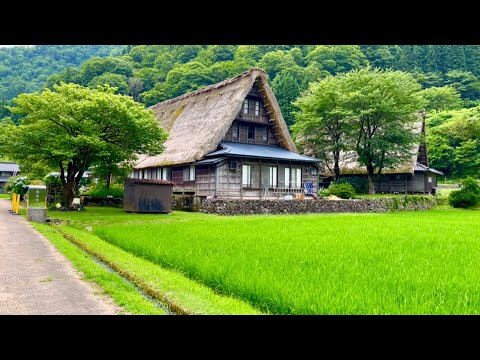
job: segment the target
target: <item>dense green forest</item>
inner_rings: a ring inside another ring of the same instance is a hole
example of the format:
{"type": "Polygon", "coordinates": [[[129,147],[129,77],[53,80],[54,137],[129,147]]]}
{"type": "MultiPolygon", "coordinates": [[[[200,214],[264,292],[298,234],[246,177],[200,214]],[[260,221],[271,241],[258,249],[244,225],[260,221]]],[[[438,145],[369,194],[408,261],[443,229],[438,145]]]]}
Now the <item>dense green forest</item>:
{"type": "Polygon", "coordinates": [[[43,88],[48,77],[69,67],[78,66],[84,61],[92,57],[101,57],[112,56],[120,54],[125,47],[124,45],[46,45],[43,46],[0,48],[0,101],[4,102],[10,100],[21,93],[30,93],[39,90],[43,88]]]}
{"type": "MultiPolygon", "coordinates": [[[[79,65],[70,60],[77,48],[90,48],[86,46],[67,47],[57,47],[61,64],[60,72],[50,71],[52,75],[47,78],[44,74],[48,72],[44,67],[51,68],[51,63],[29,61],[25,52],[18,50],[18,63],[27,71],[30,67],[32,81],[24,80],[22,91],[28,92],[38,90],[40,80],[49,88],[60,82],[75,83],[91,87],[101,84],[109,84],[118,88],[118,92],[131,95],[136,100],[148,106],[236,75],[252,67],[259,67],[267,71],[271,84],[289,126],[295,122],[293,101],[313,82],[327,76],[369,66],[411,72],[425,90],[425,97],[429,99],[429,149],[432,166],[444,171],[449,176],[464,177],[465,171],[460,164],[465,151],[480,153],[480,144],[476,133],[452,140],[448,132],[433,128],[443,127],[462,118],[469,117],[478,123],[476,115],[480,101],[480,46],[470,45],[367,45],[239,45],[128,45],[121,50],[117,47],[107,49],[96,47],[97,53],[79,65]],[[448,146],[440,155],[436,144],[448,146]],[[35,77],[34,72],[43,73],[35,77]]],[[[3,69],[13,67],[3,62],[0,49],[0,95],[3,84],[11,82],[3,69]]],[[[478,165],[466,172],[479,173],[478,165]]],[[[47,51],[38,46],[35,51],[47,51]]]]}

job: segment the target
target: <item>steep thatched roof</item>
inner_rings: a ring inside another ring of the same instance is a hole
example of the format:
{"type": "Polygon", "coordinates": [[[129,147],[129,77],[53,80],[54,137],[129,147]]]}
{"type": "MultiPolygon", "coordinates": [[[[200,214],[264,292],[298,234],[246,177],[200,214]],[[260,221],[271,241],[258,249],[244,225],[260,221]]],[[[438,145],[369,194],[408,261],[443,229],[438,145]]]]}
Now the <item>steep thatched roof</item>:
{"type": "MultiPolygon", "coordinates": [[[[357,161],[357,154],[354,152],[342,152],[340,156],[339,164],[340,168],[340,175],[354,175],[367,174],[367,169],[357,161]]],[[[383,174],[413,174],[417,163],[417,159],[420,151],[421,143],[418,143],[413,146],[411,153],[411,158],[407,161],[395,168],[381,170],[383,174]]],[[[416,134],[424,133],[425,129],[423,121],[420,121],[415,123],[413,130],[416,134]]],[[[325,168],[324,175],[329,176],[334,174],[327,168],[325,168]]],[[[333,163],[329,168],[333,169],[333,163]]]]}
{"type": "Polygon", "coordinates": [[[160,103],[151,107],[162,127],[169,132],[169,136],[164,145],[164,152],[156,156],[142,156],[135,165],[135,169],[190,163],[201,159],[210,152],[215,151],[241,109],[243,101],[255,83],[263,97],[267,113],[272,123],[276,139],[279,145],[288,150],[296,152],[296,148],[291,138],[275,97],[267,81],[267,74],[262,70],[253,68],[248,71],[230,79],[160,103]]]}

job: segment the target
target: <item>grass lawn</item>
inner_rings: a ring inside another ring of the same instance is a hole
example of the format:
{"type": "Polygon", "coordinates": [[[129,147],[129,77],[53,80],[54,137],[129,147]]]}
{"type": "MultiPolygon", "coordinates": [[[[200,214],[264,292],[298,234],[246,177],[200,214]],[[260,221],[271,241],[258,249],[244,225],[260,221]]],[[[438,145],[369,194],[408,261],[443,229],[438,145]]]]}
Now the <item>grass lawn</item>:
{"type": "Polygon", "coordinates": [[[76,227],[92,226],[95,234],[116,247],[166,268],[175,269],[221,293],[230,295],[246,301],[265,312],[284,314],[480,314],[480,226],[480,210],[450,210],[380,214],[328,214],[224,217],[195,213],[175,212],[169,215],[149,215],[127,214],[118,209],[106,208],[89,208],[86,212],[72,213],[51,213],[52,217],[70,218],[76,227]]]}
{"type": "Polygon", "coordinates": [[[10,195],[8,194],[0,194],[0,199],[10,199],[10,195]]]}

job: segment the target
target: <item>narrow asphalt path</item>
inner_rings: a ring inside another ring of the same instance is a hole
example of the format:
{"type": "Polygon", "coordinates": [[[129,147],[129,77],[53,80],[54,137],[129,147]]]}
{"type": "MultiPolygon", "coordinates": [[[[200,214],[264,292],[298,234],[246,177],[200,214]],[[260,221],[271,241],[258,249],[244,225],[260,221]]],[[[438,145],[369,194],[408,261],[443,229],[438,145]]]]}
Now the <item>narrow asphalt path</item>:
{"type": "Polygon", "coordinates": [[[54,248],[52,244],[27,223],[21,215],[12,215],[7,211],[11,208],[10,201],[0,198],[0,314],[84,314],[88,315],[105,314],[116,314],[120,310],[104,295],[99,295],[99,290],[95,291],[92,285],[82,280],[70,263],[54,248]]]}

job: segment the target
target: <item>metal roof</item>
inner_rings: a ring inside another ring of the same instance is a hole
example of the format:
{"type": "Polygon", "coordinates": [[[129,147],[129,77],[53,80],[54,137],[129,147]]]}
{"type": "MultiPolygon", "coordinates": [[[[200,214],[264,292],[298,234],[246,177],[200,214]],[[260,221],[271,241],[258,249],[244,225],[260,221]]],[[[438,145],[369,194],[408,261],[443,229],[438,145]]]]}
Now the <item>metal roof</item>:
{"type": "Polygon", "coordinates": [[[126,178],[125,179],[126,182],[144,184],[164,185],[174,185],[174,183],[170,181],[164,180],[146,179],[126,178]]]}
{"type": "Polygon", "coordinates": [[[9,162],[0,162],[0,171],[7,172],[19,172],[19,168],[18,164],[9,162]]]}
{"type": "Polygon", "coordinates": [[[205,159],[198,161],[190,163],[188,164],[197,165],[203,165],[214,164],[224,160],[228,158],[226,157],[223,157],[219,158],[215,158],[205,159]]]}
{"type": "Polygon", "coordinates": [[[240,156],[256,158],[260,158],[275,159],[296,161],[318,163],[320,162],[320,160],[302,155],[296,153],[277,146],[273,146],[227,142],[221,142],[220,145],[223,149],[211,153],[207,155],[208,157],[220,155],[233,156],[240,156]]]}
{"type": "Polygon", "coordinates": [[[415,166],[414,170],[420,172],[430,172],[435,173],[439,175],[444,175],[444,173],[440,171],[433,168],[430,168],[422,164],[417,162],[415,166]]]}

